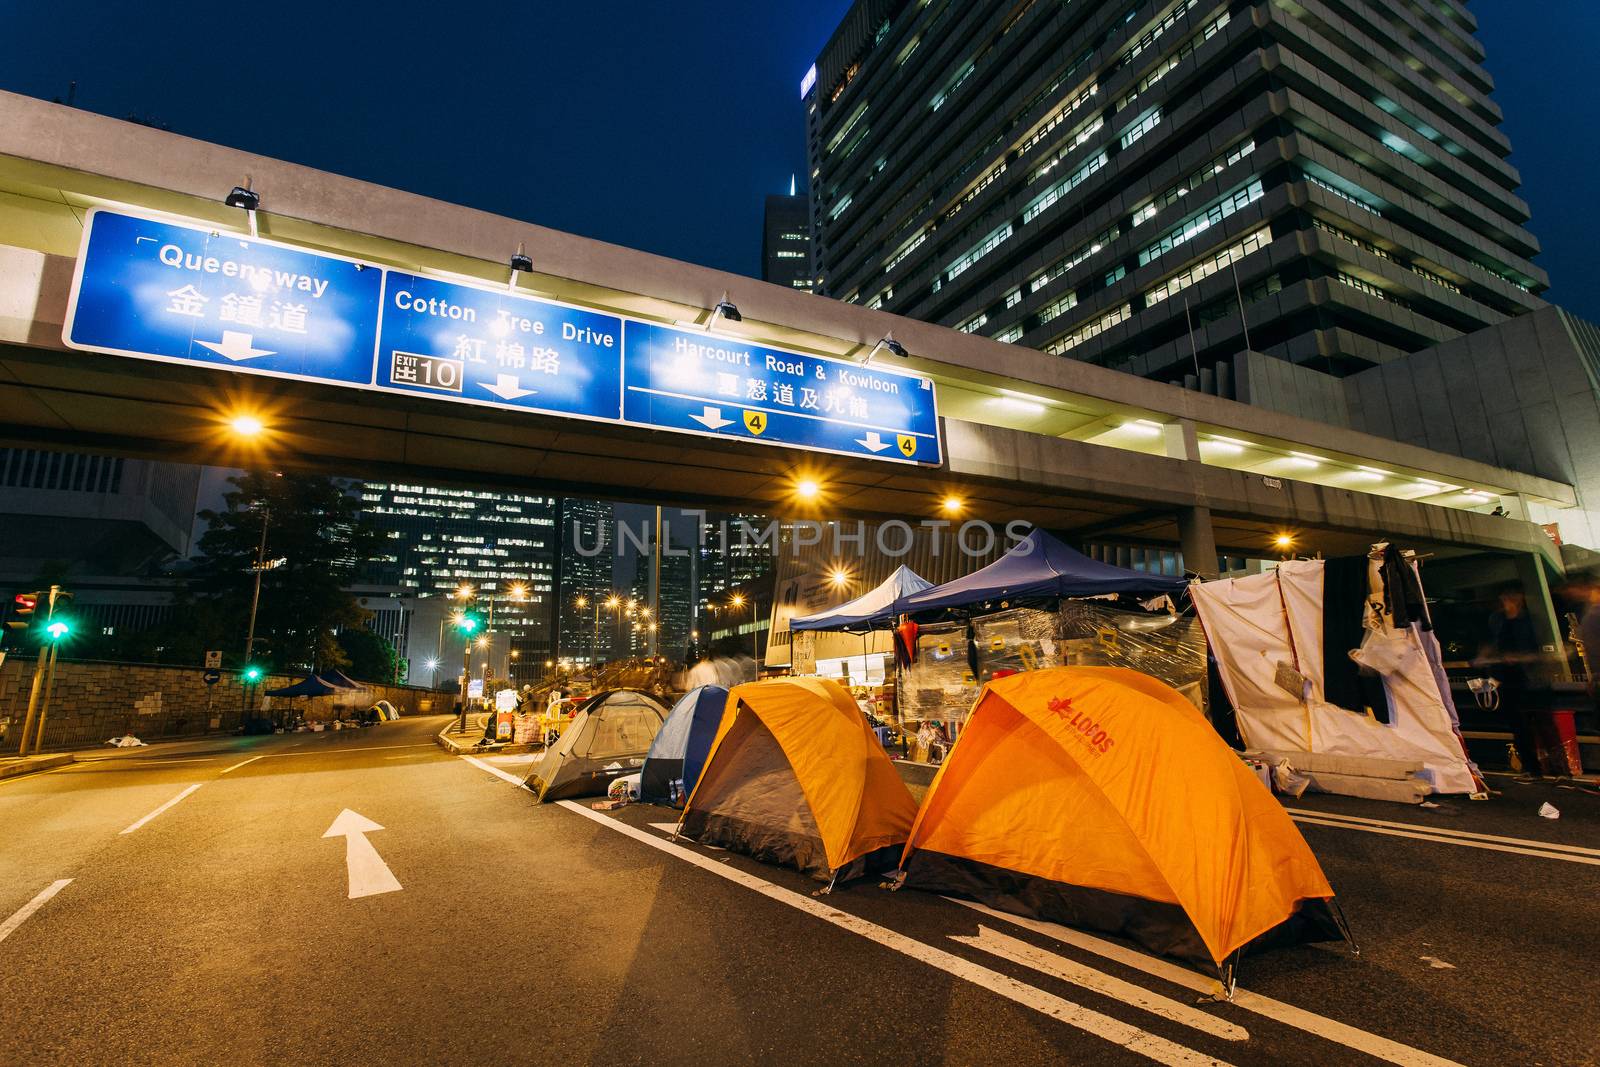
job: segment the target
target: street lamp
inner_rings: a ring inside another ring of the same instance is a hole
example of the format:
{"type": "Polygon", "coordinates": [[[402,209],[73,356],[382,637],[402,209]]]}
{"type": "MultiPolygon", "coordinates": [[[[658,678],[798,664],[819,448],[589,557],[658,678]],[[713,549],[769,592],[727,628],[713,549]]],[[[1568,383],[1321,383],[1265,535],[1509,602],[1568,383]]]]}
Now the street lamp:
{"type": "Polygon", "coordinates": [[[958,515],[964,510],[965,503],[960,497],[953,495],[948,495],[941,501],[941,509],[945,514],[953,516],[958,515]]]}
{"type": "Polygon", "coordinates": [[[814,502],[820,494],[820,486],[815,480],[808,478],[802,478],[795,483],[793,491],[796,498],[804,502],[814,502]]]}
{"type": "Polygon", "coordinates": [[[230,430],[237,436],[244,438],[253,438],[259,436],[264,430],[264,425],[260,418],[254,415],[246,413],[242,413],[233,417],[229,423],[230,430]]]}

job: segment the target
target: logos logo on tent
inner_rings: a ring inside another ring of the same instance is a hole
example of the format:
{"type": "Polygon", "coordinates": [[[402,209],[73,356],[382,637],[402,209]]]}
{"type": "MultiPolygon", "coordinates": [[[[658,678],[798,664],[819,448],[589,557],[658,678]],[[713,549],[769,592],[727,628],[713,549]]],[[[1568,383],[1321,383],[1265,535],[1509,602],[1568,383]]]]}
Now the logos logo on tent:
{"type": "Polygon", "coordinates": [[[1048,701],[1048,708],[1066,720],[1073,735],[1080,738],[1090,751],[1098,755],[1108,752],[1114,746],[1114,739],[1104,727],[1087,714],[1075,709],[1070,698],[1054,697],[1048,701]]]}

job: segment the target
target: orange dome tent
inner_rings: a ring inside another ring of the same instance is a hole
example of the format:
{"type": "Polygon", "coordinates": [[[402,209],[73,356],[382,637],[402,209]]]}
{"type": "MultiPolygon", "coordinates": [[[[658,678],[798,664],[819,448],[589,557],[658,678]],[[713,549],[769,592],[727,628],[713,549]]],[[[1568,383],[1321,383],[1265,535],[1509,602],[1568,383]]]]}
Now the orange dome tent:
{"type": "Polygon", "coordinates": [[[814,678],[784,678],[743,684],[730,689],[727,706],[700,778],[686,804],[679,831],[684,836],[797,868],[823,878],[867,869],[892,870],[916,815],[916,804],[854,700],[837,682],[814,678]]]}
{"type": "Polygon", "coordinates": [[[1160,953],[1211,967],[1230,983],[1236,955],[1248,946],[1336,939],[1346,935],[1333,907],[1333,891],[1303,838],[1275,799],[1186,698],[1154,678],[1121,668],[1061,667],[1020,674],[989,682],[924,800],[901,860],[905,886],[975,898],[1001,910],[1121,935],[1160,953]]]}

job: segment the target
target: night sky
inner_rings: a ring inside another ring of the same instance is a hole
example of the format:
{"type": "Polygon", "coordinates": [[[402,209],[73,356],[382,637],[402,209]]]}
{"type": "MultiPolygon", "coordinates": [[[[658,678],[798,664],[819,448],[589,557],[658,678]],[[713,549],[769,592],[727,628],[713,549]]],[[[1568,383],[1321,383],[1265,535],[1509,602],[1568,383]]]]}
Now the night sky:
{"type": "MultiPolygon", "coordinates": [[[[799,80],[848,6],[848,0],[782,0],[488,4],[279,2],[260,6],[174,0],[160,5],[96,4],[91,17],[82,6],[0,1],[0,87],[42,97],[62,96],[75,78],[79,105],[99,112],[156,120],[176,132],[747,275],[758,273],[762,197],[806,176],[799,80]]],[[[1473,0],[1510,136],[1554,286],[1550,298],[1600,320],[1593,250],[1600,245],[1600,217],[1589,194],[1600,164],[1600,100],[1589,73],[1600,34],[1600,5],[1586,0],[1473,0]]]]}

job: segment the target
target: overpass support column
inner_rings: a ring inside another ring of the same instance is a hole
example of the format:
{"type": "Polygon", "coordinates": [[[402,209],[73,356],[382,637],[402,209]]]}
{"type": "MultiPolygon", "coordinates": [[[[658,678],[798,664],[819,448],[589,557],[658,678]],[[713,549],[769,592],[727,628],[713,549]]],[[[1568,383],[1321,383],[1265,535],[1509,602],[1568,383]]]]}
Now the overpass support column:
{"type": "Polygon", "coordinates": [[[1525,594],[1530,619],[1542,652],[1547,655],[1564,661],[1562,627],[1554,605],[1544,563],[1537,554],[1530,553],[1516,553],[1515,560],[1518,581],[1525,594]]]}
{"type": "Polygon", "coordinates": [[[1212,579],[1218,577],[1218,556],[1210,510],[1203,506],[1192,506],[1179,510],[1178,517],[1181,549],[1186,570],[1198,574],[1203,578],[1212,579]]]}

